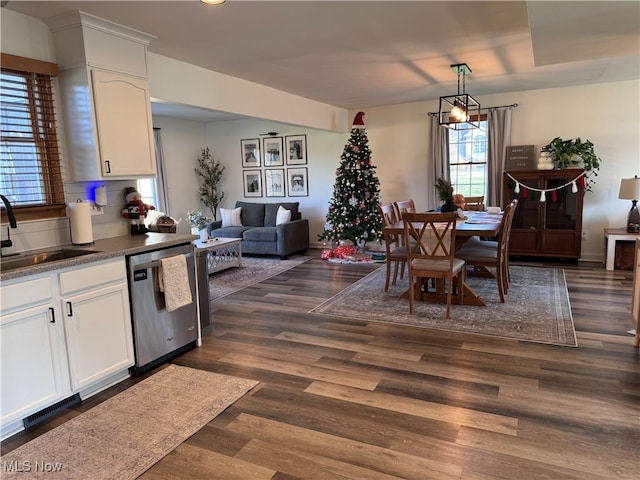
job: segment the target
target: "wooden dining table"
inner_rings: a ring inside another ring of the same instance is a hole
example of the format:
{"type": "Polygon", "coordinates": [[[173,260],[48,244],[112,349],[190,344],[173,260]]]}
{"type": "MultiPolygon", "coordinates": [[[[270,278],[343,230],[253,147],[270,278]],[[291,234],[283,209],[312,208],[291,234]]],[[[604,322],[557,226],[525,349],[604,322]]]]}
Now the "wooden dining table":
{"type": "MultiPolygon", "coordinates": [[[[485,212],[464,212],[468,219],[459,219],[456,224],[456,251],[460,248],[471,238],[475,236],[488,237],[495,237],[499,231],[502,214],[489,214],[485,212]]],[[[436,286],[436,293],[422,290],[415,298],[419,300],[446,303],[446,294],[444,290],[444,286],[442,282],[436,286]]],[[[484,301],[465,281],[462,290],[462,303],[466,305],[487,306],[484,301]]],[[[382,232],[385,237],[404,234],[404,222],[401,220],[393,224],[389,225],[383,227],[382,232]]],[[[409,294],[408,290],[400,296],[408,299],[409,294]]]]}

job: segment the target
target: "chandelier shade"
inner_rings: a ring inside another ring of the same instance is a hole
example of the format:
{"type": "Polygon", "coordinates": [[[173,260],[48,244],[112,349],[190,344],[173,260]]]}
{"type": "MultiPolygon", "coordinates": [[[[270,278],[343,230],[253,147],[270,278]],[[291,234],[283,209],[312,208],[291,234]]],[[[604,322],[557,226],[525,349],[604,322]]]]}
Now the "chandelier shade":
{"type": "Polygon", "coordinates": [[[465,83],[466,75],[473,71],[465,63],[451,65],[452,70],[458,75],[458,91],[456,95],[441,96],[439,103],[439,125],[455,130],[469,130],[475,128],[479,128],[480,116],[480,103],[465,91],[465,83]]]}

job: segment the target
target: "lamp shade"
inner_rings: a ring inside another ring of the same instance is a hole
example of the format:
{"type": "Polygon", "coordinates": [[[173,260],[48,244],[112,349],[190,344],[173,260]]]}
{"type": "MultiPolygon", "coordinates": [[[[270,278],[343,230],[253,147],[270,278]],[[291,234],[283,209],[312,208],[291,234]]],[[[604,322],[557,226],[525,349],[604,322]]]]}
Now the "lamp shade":
{"type": "Polygon", "coordinates": [[[640,179],[637,175],[633,178],[622,179],[620,185],[619,195],[619,199],[632,200],[640,200],[640,179]]]}

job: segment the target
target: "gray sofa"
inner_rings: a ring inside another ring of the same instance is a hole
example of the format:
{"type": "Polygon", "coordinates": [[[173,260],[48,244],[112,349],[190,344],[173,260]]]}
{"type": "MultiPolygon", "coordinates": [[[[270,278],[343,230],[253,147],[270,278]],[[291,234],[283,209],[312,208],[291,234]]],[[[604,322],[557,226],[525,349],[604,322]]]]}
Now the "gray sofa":
{"type": "Polygon", "coordinates": [[[242,239],[241,246],[243,254],[253,254],[276,255],[285,260],[288,255],[309,249],[309,225],[307,219],[302,219],[298,208],[300,202],[258,203],[237,201],[235,208],[241,207],[241,220],[242,226],[228,226],[222,227],[222,220],[214,221],[207,226],[208,235],[213,238],[226,237],[242,239]],[[291,211],[291,221],[276,226],[276,217],[279,206],[291,211]]]}

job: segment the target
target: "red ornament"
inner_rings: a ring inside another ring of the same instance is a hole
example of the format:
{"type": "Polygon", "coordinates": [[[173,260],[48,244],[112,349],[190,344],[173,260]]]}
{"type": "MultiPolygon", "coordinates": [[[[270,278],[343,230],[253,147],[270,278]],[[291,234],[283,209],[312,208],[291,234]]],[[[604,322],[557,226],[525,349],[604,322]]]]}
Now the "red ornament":
{"type": "Polygon", "coordinates": [[[580,176],[578,184],[579,188],[584,189],[585,187],[585,178],[583,174],[582,176],[580,176]]]}
{"type": "Polygon", "coordinates": [[[556,202],[557,200],[557,191],[555,190],[554,189],[551,193],[551,200],[552,202],[556,202]]]}
{"type": "Polygon", "coordinates": [[[526,188],[522,188],[521,192],[521,196],[523,199],[527,199],[528,197],[528,190],[526,188]]]}

